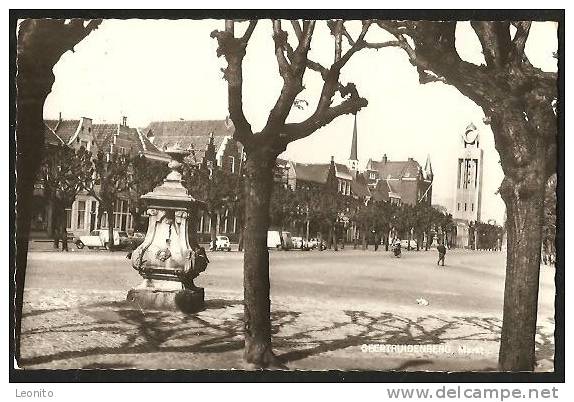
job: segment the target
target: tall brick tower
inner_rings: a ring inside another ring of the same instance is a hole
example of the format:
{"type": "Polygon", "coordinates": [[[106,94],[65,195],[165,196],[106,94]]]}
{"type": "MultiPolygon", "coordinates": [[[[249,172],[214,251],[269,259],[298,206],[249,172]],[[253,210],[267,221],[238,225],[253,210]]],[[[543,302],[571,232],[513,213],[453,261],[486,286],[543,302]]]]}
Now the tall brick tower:
{"type": "Polygon", "coordinates": [[[463,146],[459,152],[457,160],[457,178],[455,192],[455,198],[453,218],[471,222],[480,221],[481,217],[482,177],[483,165],[483,151],[479,145],[479,132],[472,122],[466,129],[462,139],[463,146]]]}

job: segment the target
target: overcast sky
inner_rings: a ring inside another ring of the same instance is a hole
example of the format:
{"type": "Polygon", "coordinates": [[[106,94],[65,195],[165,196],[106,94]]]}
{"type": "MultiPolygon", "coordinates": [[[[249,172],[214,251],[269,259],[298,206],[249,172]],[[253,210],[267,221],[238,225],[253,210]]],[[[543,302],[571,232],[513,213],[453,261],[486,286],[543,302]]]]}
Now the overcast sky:
{"type": "MultiPolygon", "coordinates": [[[[61,111],[63,118],[91,117],[96,122],[119,122],[122,115],[128,116],[128,125],[142,127],[155,120],[199,119],[224,119],[227,114],[227,87],[220,70],[226,63],[216,57],[216,41],[209,36],[211,30],[223,28],[223,21],[159,20],[105,20],[98,29],[62,57],[54,69],[56,80],[44,108],[45,118],[56,118],[61,111]]],[[[404,160],[413,156],[422,166],[430,153],[435,177],[433,203],[452,209],[457,153],[461,145],[461,134],[471,121],[478,127],[484,152],[483,221],[492,218],[502,224],[504,205],[496,191],[503,177],[490,128],[484,125],[482,110],[452,87],[441,83],[419,84],[416,72],[401,49],[388,48],[377,51],[367,50],[356,53],[343,71],[342,80],[356,83],[360,95],[368,99],[369,105],[358,114],[358,153],[362,168],[370,158],[379,161],[385,152],[390,160],[404,160]]],[[[244,64],[244,104],[246,114],[255,131],[262,128],[281,88],[282,81],[278,74],[271,36],[271,21],[260,21],[250,42],[244,64]]],[[[338,162],[345,162],[349,156],[353,122],[353,116],[342,116],[309,137],[290,144],[283,157],[302,162],[328,162],[332,154],[338,162]]],[[[556,24],[551,23],[533,23],[525,51],[533,64],[547,71],[556,71],[556,61],[551,54],[557,50],[556,24]]],[[[457,28],[457,49],[463,59],[478,64],[484,63],[479,43],[468,22],[461,22],[457,28]]],[[[288,119],[292,121],[299,121],[312,112],[323,82],[315,72],[307,72],[304,78],[305,90],[298,96],[311,104],[305,111],[294,110],[288,119]]],[[[322,21],[317,28],[312,42],[311,57],[327,65],[333,53],[333,41],[322,21]]],[[[374,41],[384,39],[384,35],[375,29],[366,38],[374,41]]]]}

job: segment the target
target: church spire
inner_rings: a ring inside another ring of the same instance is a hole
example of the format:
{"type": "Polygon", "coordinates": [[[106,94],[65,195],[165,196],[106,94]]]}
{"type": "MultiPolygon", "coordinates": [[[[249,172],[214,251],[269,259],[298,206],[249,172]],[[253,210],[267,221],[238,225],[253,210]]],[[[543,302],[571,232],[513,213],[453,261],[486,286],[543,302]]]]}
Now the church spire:
{"type": "Polygon", "coordinates": [[[356,161],[358,160],[357,155],[357,116],[355,113],[354,118],[354,124],[352,142],[351,146],[351,150],[349,160],[352,161],[356,161]]]}
{"type": "Polygon", "coordinates": [[[432,180],[433,178],[433,174],[430,156],[430,154],[427,154],[427,157],[425,165],[425,174],[427,179],[432,180]]]}

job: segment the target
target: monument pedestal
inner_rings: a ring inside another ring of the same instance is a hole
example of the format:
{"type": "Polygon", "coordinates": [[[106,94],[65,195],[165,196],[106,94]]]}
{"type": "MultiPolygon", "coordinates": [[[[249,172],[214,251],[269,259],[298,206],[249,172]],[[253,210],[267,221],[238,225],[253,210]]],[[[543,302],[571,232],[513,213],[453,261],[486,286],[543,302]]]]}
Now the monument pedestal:
{"type": "Polygon", "coordinates": [[[143,284],[128,291],[127,301],[141,309],[172,311],[191,313],[204,309],[204,289],[195,287],[193,281],[206,268],[208,261],[205,251],[196,244],[191,248],[188,236],[190,221],[197,208],[197,202],[188,192],[182,184],[183,159],[189,152],[185,150],[177,149],[168,152],[173,158],[168,165],[171,171],[160,185],[141,197],[147,206],[148,228],[143,242],[132,252],[131,259],[132,266],[144,279],[143,284]]]}
{"type": "Polygon", "coordinates": [[[199,287],[195,289],[167,288],[159,286],[154,286],[146,281],[147,286],[132,288],[127,295],[127,301],[131,303],[138,308],[148,310],[171,311],[178,311],[186,313],[193,313],[203,310],[205,306],[204,295],[204,289],[199,287]]]}

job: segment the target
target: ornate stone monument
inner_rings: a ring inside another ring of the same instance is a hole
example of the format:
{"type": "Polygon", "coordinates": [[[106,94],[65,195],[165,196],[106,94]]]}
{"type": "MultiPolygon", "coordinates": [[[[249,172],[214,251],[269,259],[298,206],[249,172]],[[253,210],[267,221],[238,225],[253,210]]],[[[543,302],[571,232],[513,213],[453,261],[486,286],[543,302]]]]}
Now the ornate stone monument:
{"type": "Polygon", "coordinates": [[[171,170],[162,184],[141,197],[146,201],[149,220],[147,233],[143,243],[134,250],[131,259],[132,266],[143,278],[142,284],[128,291],[127,300],[143,309],[166,310],[177,310],[185,312],[194,312],[204,308],[204,289],[195,286],[193,280],[206,268],[208,261],[204,250],[196,245],[192,249],[188,237],[188,229],[190,218],[195,212],[198,202],[189,194],[182,184],[181,162],[187,153],[179,149],[168,153],[172,158],[168,165],[171,170]]]}

